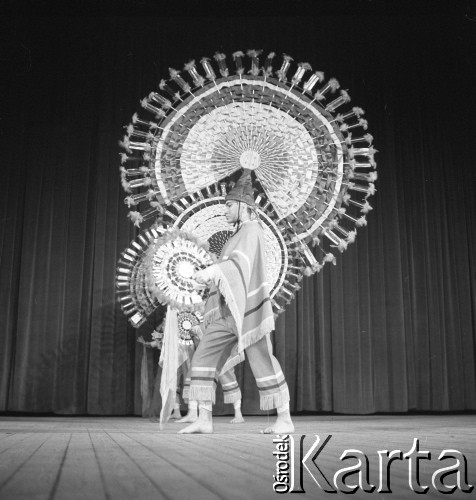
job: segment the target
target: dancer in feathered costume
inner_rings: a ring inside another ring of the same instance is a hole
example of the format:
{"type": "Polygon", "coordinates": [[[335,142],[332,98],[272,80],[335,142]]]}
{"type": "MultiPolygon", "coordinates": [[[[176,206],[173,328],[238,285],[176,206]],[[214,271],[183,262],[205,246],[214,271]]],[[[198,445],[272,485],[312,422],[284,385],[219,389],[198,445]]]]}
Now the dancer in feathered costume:
{"type": "Polygon", "coordinates": [[[289,390],[279,363],[273,354],[269,335],[274,329],[274,316],[270,300],[266,269],[264,234],[256,214],[251,182],[251,171],[245,170],[241,177],[226,197],[227,221],[236,225],[236,231],[224,246],[219,259],[216,263],[194,274],[196,282],[210,284],[210,292],[205,309],[204,321],[205,333],[192,359],[190,399],[199,401],[199,419],[179,432],[184,433],[213,433],[212,405],[215,401],[216,379],[234,348],[238,347],[238,353],[245,351],[257,383],[260,395],[260,408],[264,410],[277,409],[278,415],[274,425],[263,431],[267,433],[287,433],[295,431],[289,412],[289,390]]]}

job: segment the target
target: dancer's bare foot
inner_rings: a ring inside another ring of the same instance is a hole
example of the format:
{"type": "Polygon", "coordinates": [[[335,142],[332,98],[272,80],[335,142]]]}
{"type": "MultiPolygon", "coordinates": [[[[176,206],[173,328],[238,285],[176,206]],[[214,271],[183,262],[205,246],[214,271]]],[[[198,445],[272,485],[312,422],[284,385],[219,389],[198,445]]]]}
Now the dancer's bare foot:
{"type": "Polygon", "coordinates": [[[278,413],[275,423],[271,426],[261,431],[261,433],[268,434],[286,434],[293,433],[295,429],[290,415],[289,411],[284,411],[286,412],[278,413]]]}
{"type": "Polygon", "coordinates": [[[196,421],[198,417],[197,411],[189,411],[185,416],[175,421],[175,423],[192,423],[196,421]]]}
{"type": "Polygon", "coordinates": [[[236,408],[235,410],[235,414],[234,418],[229,422],[232,424],[237,424],[242,423],[245,421],[244,419],[240,408],[236,408]]]}
{"type": "Polygon", "coordinates": [[[180,430],[179,433],[187,434],[196,433],[213,433],[212,412],[202,408],[200,408],[198,419],[193,423],[185,428],[180,430]]]}

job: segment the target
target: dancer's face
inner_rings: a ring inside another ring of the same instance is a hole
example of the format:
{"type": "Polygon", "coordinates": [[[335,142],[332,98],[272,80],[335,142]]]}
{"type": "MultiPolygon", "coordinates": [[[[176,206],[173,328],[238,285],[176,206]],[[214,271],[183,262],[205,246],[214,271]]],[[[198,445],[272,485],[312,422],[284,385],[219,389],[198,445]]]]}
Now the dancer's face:
{"type": "Polygon", "coordinates": [[[225,205],[226,205],[226,210],[225,217],[226,215],[226,220],[229,224],[233,224],[238,220],[239,212],[239,203],[236,201],[232,200],[228,200],[225,205]]]}

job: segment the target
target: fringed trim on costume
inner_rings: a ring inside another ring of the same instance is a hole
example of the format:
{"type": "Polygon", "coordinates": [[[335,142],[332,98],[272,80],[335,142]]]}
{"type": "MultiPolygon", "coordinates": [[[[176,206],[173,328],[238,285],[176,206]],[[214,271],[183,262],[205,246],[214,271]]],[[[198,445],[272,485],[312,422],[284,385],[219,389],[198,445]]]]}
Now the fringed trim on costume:
{"type": "Polygon", "coordinates": [[[216,266],[216,275],[215,282],[226,302],[235,321],[236,326],[239,337],[240,336],[242,328],[243,319],[239,312],[238,307],[234,298],[233,293],[226,278],[224,274],[221,270],[219,266],[216,266]]]}
{"type": "Polygon", "coordinates": [[[279,391],[275,393],[266,395],[260,395],[260,410],[269,410],[277,408],[289,403],[290,399],[289,391],[287,386],[279,391]]]}
{"type": "Polygon", "coordinates": [[[224,403],[227,404],[233,404],[237,401],[240,401],[242,396],[239,388],[235,391],[233,391],[229,393],[224,393],[224,403]]]}
{"type": "Polygon", "coordinates": [[[239,337],[238,342],[238,348],[239,352],[241,352],[258,341],[266,335],[271,333],[275,328],[275,324],[274,317],[270,316],[261,322],[260,326],[254,330],[250,331],[239,337]]]}
{"type": "Polygon", "coordinates": [[[215,392],[216,392],[214,387],[207,386],[203,386],[191,385],[190,390],[189,399],[197,401],[212,401],[213,404],[215,404],[215,392]]]}

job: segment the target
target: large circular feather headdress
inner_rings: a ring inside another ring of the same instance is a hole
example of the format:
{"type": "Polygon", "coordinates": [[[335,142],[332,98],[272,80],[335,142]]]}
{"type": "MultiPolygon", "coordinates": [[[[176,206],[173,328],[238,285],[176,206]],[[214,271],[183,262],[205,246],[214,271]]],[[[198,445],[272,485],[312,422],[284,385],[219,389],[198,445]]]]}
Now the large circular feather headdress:
{"type": "Polygon", "coordinates": [[[245,167],[253,172],[253,185],[257,210],[264,224],[269,279],[274,310],[279,314],[293,297],[303,276],[319,271],[326,262],[335,263],[335,252],[342,252],[354,241],[357,227],[366,225],[366,214],[372,209],[367,198],[374,193],[377,176],[372,136],[368,133],[363,109],[356,107],[345,110],[351,98],[333,77],[326,82],[322,71],[313,71],[308,63],[295,64],[291,57],[284,54],[279,68],[273,68],[274,52],[262,58],[262,51],[250,50],[245,54],[237,51],[229,59],[221,52],[200,61],[201,68],[192,60],[180,71],[169,68],[170,78],[159,83],[158,88],[142,100],[143,115],[135,114],[120,145],[126,150],[121,155],[121,183],[128,194],[124,201],[130,208],[129,217],[135,225],[153,224],[136,238],[122,255],[117,281],[124,313],[133,316],[132,323],[139,324],[164,299],[155,294],[150,286],[150,269],[143,254],[172,228],[185,231],[209,244],[211,252],[217,254],[233,229],[226,222],[224,215],[224,197],[245,167]]]}

